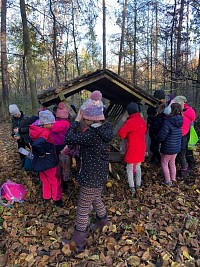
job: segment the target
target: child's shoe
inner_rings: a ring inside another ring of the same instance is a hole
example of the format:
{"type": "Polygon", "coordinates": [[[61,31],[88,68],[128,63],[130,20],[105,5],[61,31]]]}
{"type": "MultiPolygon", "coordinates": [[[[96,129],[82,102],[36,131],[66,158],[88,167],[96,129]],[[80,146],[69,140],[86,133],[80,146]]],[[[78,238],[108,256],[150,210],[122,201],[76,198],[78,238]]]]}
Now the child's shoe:
{"type": "Polygon", "coordinates": [[[48,204],[49,204],[51,199],[43,199],[43,204],[45,208],[48,204]]]}
{"type": "Polygon", "coordinates": [[[60,200],[54,201],[55,206],[60,207],[64,207],[64,204],[61,198],[60,200]]]}
{"type": "Polygon", "coordinates": [[[130,187],[131,193],[132,193],[132,197],[135,197],[136,196],[136,192],[135,187],[130,187]]]}
{"type": "Polygon", "coordinates": [[[186,179],[188,174],[189,174],[189,172],[188,168],[184,168],[186,169],[181,169],[181,176],[184,178],[182,179],[186,179]]]}
{"type": "Polygon", "coordinates": [[[172,186],[172,182],[170,181],[165,181],[164,184],[170,187],[172,186]]]}

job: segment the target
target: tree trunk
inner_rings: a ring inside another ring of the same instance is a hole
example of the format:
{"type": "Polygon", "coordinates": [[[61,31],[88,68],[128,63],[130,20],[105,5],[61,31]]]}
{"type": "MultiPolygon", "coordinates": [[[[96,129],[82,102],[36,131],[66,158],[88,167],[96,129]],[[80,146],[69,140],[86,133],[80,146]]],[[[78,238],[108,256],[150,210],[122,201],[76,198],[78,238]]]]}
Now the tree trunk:
{"type": "Polygon", "coordinates": [[[136,76],[137,71],[136,66],[137,60],[136,53],[137,49],[136,51],[137,41],[137,0],[135,0],[134,3],[134,17],[135,15],[134,20],[134,46],[133,51],[134,49],[133,54],[134,54],[133,67],[133,85],[137,85],[136,76]]]}
{"type": "Polygon", "coordinates": [[[175,0],[174,7],[173,15],[172,24],[170,36],[171,48],[171,59],[170,63],[171,71],[171,88],[170,92],[173,93],[174,85],[174,80],[173,69],[174,71],[173,65],[173,61],[174,55],[173,50],[174,52],[173,45],[174,29],[175,28],[176,12],[176,4],[177,6],[176,0],[175,0]]]}
{"type": "Polygon", "coordinates": [[[181,76],[181,67],[182,63],[181,54],[181,36],[182,30],[183,18],[184,6],[185,0],[181,0],[181,5],[179,15],[179,20],[177,36],[177,41],[176,58],[176,66],[175,73],[177,82],[175,84],[175,88],[178,88],[179,86],[179,80],[181,76]]]}
{"type": "Polygon", "coordinates": [[[28,75],[29,84],[30,88],[31,98],[32,106],[32,110],[33,114],[37,114],[37,99],[35,86],[34,79],[34,68],[32,60],[32,53],[30,40],[29,35],[29,31],[27,23],[27,19],[25,7],[25,2],[24,0],[20,0],[20,6],[21,14],[23,29],[23,33],[24,51],[24,55],[26,59],[28,75]]]}
{"type": "Polygon", "coordinates": [[[2,84],[3,98],[2,96],[3,103],[7,111],[8,105],[8,81],[7,62],[7,58],[6,39],[6,22],[7,4],[7,0],[2,0],[1,9],[1,64],[2,80],[2,84]]]}
{"type": "Polygon", "coordinates": [[[52,9],[52,1],[50,0],[50,11],[53,17],[53,46],[52,50],[53,58],[55,69],[55,73],[57,82],[60,82],[60,80],[58,68],[58,61],[57,44],[57,34],[56,19],[55,15],[52,9]]]}
{"type": "Polygon", "coordinates": [[[123,8],[122,22],[121,35],[120,48],[119,55],[118,70],[118,75],[120,75],[121,69],[121,63],[123,55],[123,50],[124,40],[125,26],[126,12],[127,4],[127,0],[125,0],[123,8]]]}
{"type": "Polygon", "coordinates": [[[78,74],[79,76],[80,74],[79,60],[78,57],[78,50],[76,42],[76,39],[75,26],[74,10],[73,2],[72,0],[72,28],[73,26],[72,30],[74,45],[75,54],[76,60],[76,66],[78,74]]]}
{"type": "Polygon", "coordinates": [[[199,108],[199,100],[200,86],[200,47],[199,50],[199,61],[197,73],[197,79],[196,90],[195,105],[196,108],[199,108]]]}
{"type": "Polygon", "coordinates": [[[103,67],[105,70],[106,66],[106,13],[105,0],[103,0],[103,67]]]}
{"type": "Polygon", "coordinates": [[[23,56],[22,59],[23,64],[22,65],[23,69],[22,67],[23,71],[24,83],[24,91],[27,95],[28,89],[27,82],[26,67],[26,63],[25,56],[23,56]]]}
{"type": "Polygon", "coordinates": [[[154,60],[154,65],[155,73],[154,71],[155,78],[155,82],[156,88],[154,89],[157,89],[157,83],[158,77],[157,72],[158,56],[158,3],[159,2],[155,1],[155,17],[156,23],[155,36],[155,40],[154,55],[155,59],[154,60]]]}

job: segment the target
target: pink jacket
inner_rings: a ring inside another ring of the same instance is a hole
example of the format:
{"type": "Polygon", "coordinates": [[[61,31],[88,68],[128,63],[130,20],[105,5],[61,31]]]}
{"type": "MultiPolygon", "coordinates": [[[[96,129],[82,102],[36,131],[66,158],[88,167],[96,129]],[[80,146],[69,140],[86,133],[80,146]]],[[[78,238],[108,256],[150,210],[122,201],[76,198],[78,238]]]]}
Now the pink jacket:
{"type": "Polygon", "coordinates": [[[189,132],[191,123],[193,123],[196,119],[196,114],[192,107],[191,107],[187,104],[185,103],[184,105],[183,120],[182,132],[182,136],[184,136],[189,132]]]}
{"type": "Polygon", "coordinates": [[[51,135],[54,140],[54,144],[57,145],[63,145],[64,143],[64,141],[65,135],[70,125],[70,123],[66,120],[58,120],[60,121],[55,121],[55,122],[52,127],[51,131],[51,135]]]}

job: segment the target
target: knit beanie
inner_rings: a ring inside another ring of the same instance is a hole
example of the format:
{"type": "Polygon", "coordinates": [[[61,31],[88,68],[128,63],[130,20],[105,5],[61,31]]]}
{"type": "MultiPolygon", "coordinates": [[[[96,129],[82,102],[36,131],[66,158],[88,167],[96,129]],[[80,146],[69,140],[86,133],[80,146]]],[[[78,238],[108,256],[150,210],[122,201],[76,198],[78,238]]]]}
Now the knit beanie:
{"type": "Polygon", "coordinates": [[[101,100],[102,99],[102,95],[101,92],[96,90],[97,91],[92,92],[90,96],[83,104],[80,109],[81,109],[83,116],[84,119],[96,121],[104,120],[105,119],[103,111],[104,110],[103,103],[101,100]]]}
{"type": "Polygon", "coordinates": [[[187,100],[185,96],[176,96],[173,100],[174,103],[179,103],[181,105],[182,109],[184,108],[184,104],[188,101],[187,100]]]}
{"type": "Polygon", "coordinates": [[[65,104],[64,102],[60,102],[58,105],[56,112],[56,117],[58,118],[67,119],[69,114],[68,113],[68,109],[67,109],[65,104]]]}
{"type": "Polygon", "coordinates": [[[165,99],[165,91],[163,90],[157,90],[155,91],[153,96],[159,100],[165,99]]]}
{"type": "Polygon", "coordinates": [[[20,111],[17,105],[16,104],[12,104],[10,105],[9,106],[9,113],[13,116],[19,113],[20,113],[20,111]]]}
{"type": "Polygon", "coordinates": [[[130,102],[126,108],[129,115],[139,112],[139,108],[138,104],[134,103],[136,102],[131,102],[131,104],[130,102]]]}
{"type": "Polygon", "coordinates": [[[39,120],[41,125],[47,124],[51,124],[55,122],[55,118],[51,111],[47,110],[43,110],[45,111],[40,111],[39,114],[39,120]]]}

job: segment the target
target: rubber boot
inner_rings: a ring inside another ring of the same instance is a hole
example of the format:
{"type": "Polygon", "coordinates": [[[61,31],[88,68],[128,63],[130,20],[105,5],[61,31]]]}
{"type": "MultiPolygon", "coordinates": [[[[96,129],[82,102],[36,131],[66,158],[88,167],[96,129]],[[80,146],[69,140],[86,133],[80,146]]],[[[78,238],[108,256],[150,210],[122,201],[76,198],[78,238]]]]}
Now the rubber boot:
{"type": "Polygon", "coordinates": [[[103,227],[107,225],[108,225],[108,218],[106,214],[105,216],[101,218],[97,216],[96,217],[96,222],[90,225],[92,226],[90,226],[91,230],[92,230],[94,231],[100,229],[98,230],[102,230],[103,227]]]}
{"type": "Polygon", "coordinates": [[[78,253],[83,252],[85,248],[86,242],[87,232],[80,231],[76,229],[75,228],[74,233],[72,237],[72,240],[75,241],[76,245],[76,249],[78,253]]]}
{"type": "Polygon", "coordinates": [[[186,177],[187,179],[188,172],[189,174],[188,168],[184,168],[186,169],[181,169],[181,175],[185,181],[186,177]]]}

